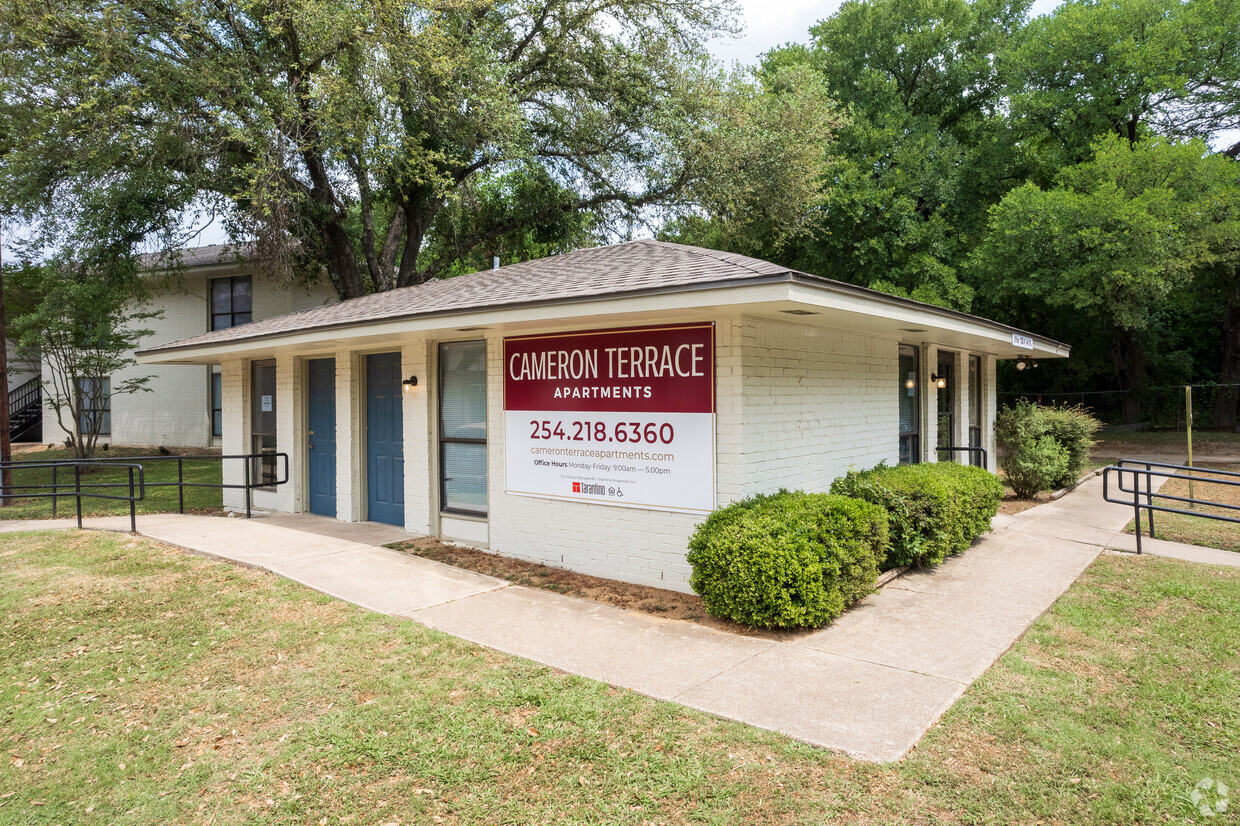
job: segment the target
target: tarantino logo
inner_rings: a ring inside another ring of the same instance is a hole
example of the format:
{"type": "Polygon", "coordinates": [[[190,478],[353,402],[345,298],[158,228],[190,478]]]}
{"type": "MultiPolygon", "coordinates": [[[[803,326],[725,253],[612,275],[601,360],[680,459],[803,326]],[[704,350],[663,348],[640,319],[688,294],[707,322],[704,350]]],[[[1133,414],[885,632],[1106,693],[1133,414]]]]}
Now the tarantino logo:
{"type": "Polygon", "coordinates": [[[605,486],[597,484],[593,484],[577,482],[572,482],[572,493],[591,495],[607,495],[608,492],[605,486]]]}

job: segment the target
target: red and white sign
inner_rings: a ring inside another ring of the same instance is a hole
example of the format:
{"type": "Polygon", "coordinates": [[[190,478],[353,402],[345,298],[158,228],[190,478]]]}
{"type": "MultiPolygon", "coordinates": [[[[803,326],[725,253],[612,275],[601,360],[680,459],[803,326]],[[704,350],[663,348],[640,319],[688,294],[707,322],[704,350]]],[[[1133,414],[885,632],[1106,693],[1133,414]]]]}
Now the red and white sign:
{"type": "Polygon", "coordinates": [[[715,507],[714,330],[712,323],[570,333],[509,338],[504,341],[506,488],[511,493],[664,510],[708,512],[715,507]]]}

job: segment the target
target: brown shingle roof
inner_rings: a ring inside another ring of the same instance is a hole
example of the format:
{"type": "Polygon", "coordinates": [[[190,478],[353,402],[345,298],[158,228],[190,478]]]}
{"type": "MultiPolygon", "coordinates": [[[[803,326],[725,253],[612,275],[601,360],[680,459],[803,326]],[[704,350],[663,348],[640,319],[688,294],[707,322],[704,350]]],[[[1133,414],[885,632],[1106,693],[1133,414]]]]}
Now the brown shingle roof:
{"type": "MultiPolygon", "coordinates": [[[[1029,335],[1023,330],[971,315],[805,273],[746,256],[667,242],[641,240],[573,252],[348,300],[175,341],[139,352],[150,354],[263,339],[304,332],[491,309],[588,300],[784,280],[806,283],[882,303],[907,307],[1000,330],[1029,335]]],[[[1039,340],[1061,348],[1068,346],[1040,336],[1039,340]]]]}
{"type": "Polygon", "coordinates": [[[575,300],[660,289],[757,279],[790,273],[789,268],[741,255],[652,240],[640,240],[563,254],[348,300],[175,341],[144,351],[150,353],[195,346],[230,343],[318,329],[524,304],[575,300]]]}
{"type": "Polygon", "coordinates": [[[144,268],[155,269],[170,268],[175,266],[190,267],[217,266],[252,260],[255,256],[253,244],[234,245],[230,244],[216,244],[199,247],[145,254],[138,258],[144,268]]]}

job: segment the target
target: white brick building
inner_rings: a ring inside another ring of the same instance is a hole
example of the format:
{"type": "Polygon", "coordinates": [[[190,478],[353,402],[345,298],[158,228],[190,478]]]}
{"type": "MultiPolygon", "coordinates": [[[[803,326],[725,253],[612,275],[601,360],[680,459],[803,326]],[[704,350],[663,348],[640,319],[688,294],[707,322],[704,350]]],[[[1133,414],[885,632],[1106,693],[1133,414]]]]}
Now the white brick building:
{"type": "MultiPolygon", "coordinates": [[[[225,245],[214,245],[180,252],[182,268],[171,285],[160,291],[147,308],[162,311],[162,316],[141,324],[154,333],[141,343],[146,348],[212,331],[327,304],[337,299],[330,285],[319,284],[309,288],[276,283],[257,274],[225,245]],[[218,304],[227,298],[228,308],[212,306],[213,289],[218,304]]],[[[105,378],[116,385],[129,376],[150,376],[149,391],[112,397],[100,442],[126,446],[211,447],[222,443],[217,413],[219,401],[218,366],[174,367],[163,365],[141,365],[105,378]]],[[[42,429],[44,442],[59,442],[68,436],[57,422],[56,412],[45,406],[42,429]]],[[[147,257],[154,276],[159,276],[159,258],[147,257]]]]}
{"type": "MultiPolygon", "coordinates": [[[[992,470],[996,359],[1067,357],[1068,346],[980,318],[842,284],[742,256],[653,241],[638,241],[535,261],[368,297],[148,348],[139,360],[201,375],[208,365],[222,365],[224,452],[276,451],[288,456],[289,483],[253,493],[255,507],[325,513],[345,521],[375,520],[571,570],[687,591],[686,539],[713,506],[783,487],[822,491],[847,470],[901,461],[936,461],[938,446],[985,448],[992,470]]],[[[225,470],[229,481],[243,482],[245,468],[236,462],[225,470]]],[[[242,491],[226,493],[226,505],[242,507],[242,491]]]]}

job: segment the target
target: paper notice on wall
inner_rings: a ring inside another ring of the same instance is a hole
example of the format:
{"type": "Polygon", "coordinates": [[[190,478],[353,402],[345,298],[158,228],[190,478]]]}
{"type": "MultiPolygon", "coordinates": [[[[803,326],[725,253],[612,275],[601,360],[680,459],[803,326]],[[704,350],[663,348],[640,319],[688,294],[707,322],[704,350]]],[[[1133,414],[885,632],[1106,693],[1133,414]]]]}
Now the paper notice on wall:
{"type": "Polygon", "coordinates": [[[709,512],[715,508],[714,330],[711,324],[637,328],[505,339],[504,347],[506,488],[508,493],[672,511],[709,512]]]}
{"type": "Polygon", "coordinates": [[[273,395],[261,395],[261,412],[273,412],[273,395]]]}

